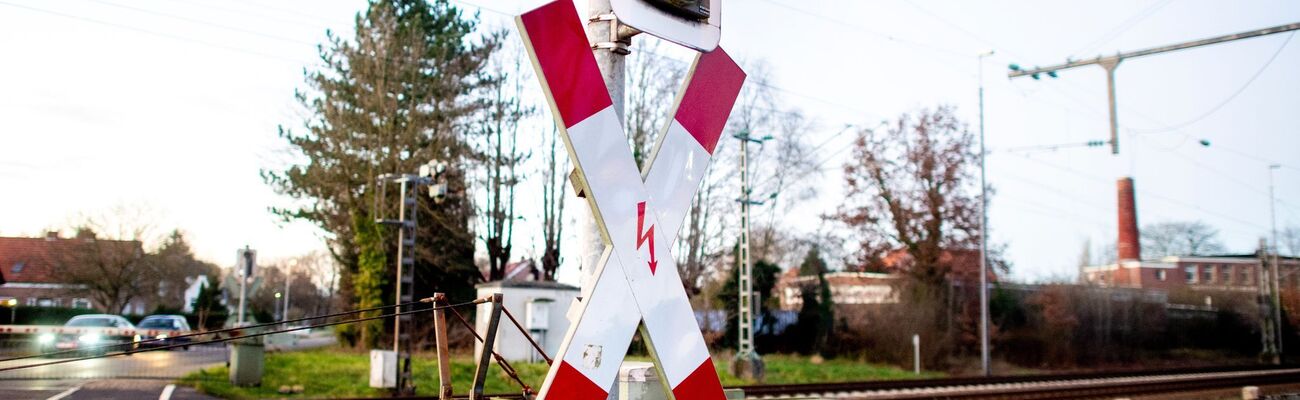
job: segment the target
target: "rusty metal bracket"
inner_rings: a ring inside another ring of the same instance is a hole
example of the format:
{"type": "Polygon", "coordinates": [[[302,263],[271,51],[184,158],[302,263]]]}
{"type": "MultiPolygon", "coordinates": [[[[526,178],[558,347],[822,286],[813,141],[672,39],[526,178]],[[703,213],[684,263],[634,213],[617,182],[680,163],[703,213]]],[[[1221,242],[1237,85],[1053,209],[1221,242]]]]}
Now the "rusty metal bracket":
{"type": "Polygon", "coordinates": [[[447,305],[446,297],[445,293],[438,292],[434,294],[433,299],[435,308],[434,313],[435,337],[437,349],[437,360],[439,372],[439,400],[450,400],[453,395],[453,390],[449,358],[450,354],[449,345],[447,336],[446,313],[445,309],[439,307],[447,305]]]}
{"type": "Polygon", "coordinates": [[[493,347],[498,329],[501,315],[503,294],[497,293],[492,296],[491,305],[491,311],[486,336],[483,340],[483,349],[476,365],[476,369],[473,382],[473,388],[470,396],[470,400],[479,400],[484,399],[484,387],[486,378],[487,370],[491,362],[494,351],[493,347]]]}

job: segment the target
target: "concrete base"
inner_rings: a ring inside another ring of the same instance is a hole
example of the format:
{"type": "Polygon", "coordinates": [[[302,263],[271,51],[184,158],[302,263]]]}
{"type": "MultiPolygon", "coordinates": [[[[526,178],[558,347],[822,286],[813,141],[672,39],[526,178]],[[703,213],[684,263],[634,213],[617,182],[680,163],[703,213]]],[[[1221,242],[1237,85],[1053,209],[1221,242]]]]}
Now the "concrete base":
{"type": "Polygon", "coordinates": [[[229,378],[232,385],[239,386],[260,386],[264,368],[265,346],[260,343],[235,343],[230,346],[230,361],[229,378]]]}
{"type": "Polygon", "coordinates": [[[649,362],[627,361],[621,365],[618,382],[618,400],[667,400],[668,398],[663,385],[658,376],[653,364],[649,362]]]}
{"type": "Polygon", "coordinates": [[[755,354],[748,357],[738,357],[733,360],[731,364],[730,372],[735,376],[742,379],[752,380],[758,382],[762,382],[765,374],[765,364],[759,355],[755,354]]]}

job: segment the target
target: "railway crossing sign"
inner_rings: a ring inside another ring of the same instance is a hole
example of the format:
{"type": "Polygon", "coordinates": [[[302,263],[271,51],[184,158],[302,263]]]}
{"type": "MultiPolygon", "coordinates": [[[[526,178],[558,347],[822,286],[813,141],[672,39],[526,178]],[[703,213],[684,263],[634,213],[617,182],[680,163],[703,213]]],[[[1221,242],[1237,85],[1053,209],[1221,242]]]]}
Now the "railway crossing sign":
{"type": "Polygon", "coordinates": [[[697,55],[677,100],[672,119],[659,138],[646,172],[639,171],[572,0],[558,0],[518,16],[517,23],[569,152],[607,245],[596,268],[594,286],[572,314],[574,318],[539,394],[539,399],[606,399],[635,332],[639,328],[671,397],[675,399],[724,399],[721,385],[685,292],[670,249],[706,169],[746,75],[722,49],[697,55]]]}
{"type": "Polygon", "coordinates": [[[610,5],[619,22],[663,39],[703,52],[710,52],[718,46],[721,33],[721,0],[610,0],[610,5]]]}

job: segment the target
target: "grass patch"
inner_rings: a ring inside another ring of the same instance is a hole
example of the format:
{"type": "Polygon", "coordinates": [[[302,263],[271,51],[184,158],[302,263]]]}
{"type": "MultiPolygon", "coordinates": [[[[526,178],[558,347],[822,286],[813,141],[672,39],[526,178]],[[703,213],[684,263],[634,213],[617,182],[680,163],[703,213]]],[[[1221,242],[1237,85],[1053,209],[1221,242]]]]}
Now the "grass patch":
{"type": "MultiPolygon", "coordinates": [[[[369,355],[347,351],[323,349],[310,351],[267,354],[264,377],[261,387],[234,387],[228,383],[228,371],[226,367],[216,367],[193,373],[182,379],[181,383],[195,387],[201,392],[215,396],[230,399],[301,397],[315,398],[328,397],[365,397],[387,395],[386,391],[368,388],[369,355]],[[289,395],[277,393],[280,386],[303,385],[304,393],[289,395]]],[[[902,379],[917,378],[911,372],[892,367],[851,360],[832,359],[813,365],[806,357],[783,355],[769,355],[765,357],[767,372],[765,383],[802,383],[881,379],[902,379]]],[[[434,394],[438,385],[436,359],[429,355],[418,355],[412,359],[414,378],[419,393],[434,394]]],[[[452,357],[452,380],[457,393],[466,393],[470,388],[474,368],[473,361],[468,355],[452,357]]],[[[489,371],[485,388],[487,393],[518,393],[520,389],[518,385],[494,365],[489,371]]],[[[549,367],[544,363],[521,363],[512,363],[524,382],[539,390],[549,367]]],[[[730,359],[717,358],[714,363],[725,386],[755,383],[737,378],[727,372],[730,359]]],[[[927,373],[919,377],[934,377],[939,375],[927,373]]]]}

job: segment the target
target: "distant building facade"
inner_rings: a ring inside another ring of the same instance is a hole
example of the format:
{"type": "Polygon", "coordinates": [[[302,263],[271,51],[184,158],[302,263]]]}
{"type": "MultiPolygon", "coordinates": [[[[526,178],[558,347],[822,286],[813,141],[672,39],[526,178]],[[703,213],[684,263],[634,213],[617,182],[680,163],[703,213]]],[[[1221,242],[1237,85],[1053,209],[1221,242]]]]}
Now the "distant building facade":
{"type": "MultiPolygon", "coordinates": [[[[895,285],[899,275],[892,274],[861,272],[831,272],[824,275],[830,288],[832,303],[840,306],[851,305],[897,304],[899,300],[895,285]]],[[[818,276],[799,276],[797,269],[792,268],[782,275],[773,289],[779,297],[779,303],[782,310],[799,310],[803,305],[803,289],[817,287],[818,276]]]]}
{"type": "MultiPolygon", "coordinates": [[[[1258,290],[1261,264],[1271,268],[1271,264],[1264,264],[1258,254],[1238,254],[1195,256],[1174,256],[1151,260],[1142,260],[1134,184],[1133,179],[1126,177],[1117,181],[1118,229],[1118,240],[1116,244],[1117,261],[1109,264],[1081,267],[1080,277],[1086,283],[1107,287],[1167,290],[1185,288],[1196,289],[1253,292],[1258,290]]],[[[1279,257],[1278,264],[1281,288],[1300,288],[1300,258],[1290,257],[1279,257]]]]}
{"type": "Polygon", "coordinates": [[[0,237],[0,276],[4,281],[0,286],[0,304],[15,299],[17,306],[45,307],[97,308],[84,293],[85,286],[66,282],[60,274],[59,261],[66,253],[72,251],[78,240],[86,240],[75,238],[61,238],[54,231],[43,237],[37,238],[15,237],[0,237]]]}
{"type": "MultiPolygon", "coordinates": [[[[1125,260],[1112,264],[1083,267],[1084,281],[1101,286],[1168,290],[1179,288],[1249,291],[1253,292],[1258,290],[1261,259],[1253,254],[1240,255],[1168,257],[1157,260],[1125,260]]],[[[1279,285],[1283,288],[1296,288],[1300,281],[1300,259],[1289,257],[1279,257],[1279,285]]]]}

